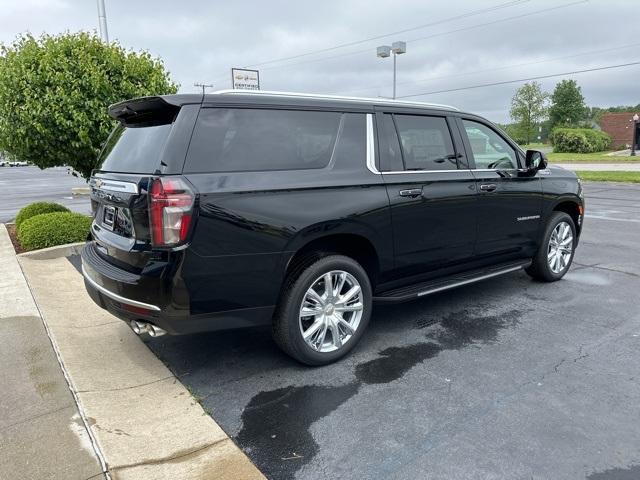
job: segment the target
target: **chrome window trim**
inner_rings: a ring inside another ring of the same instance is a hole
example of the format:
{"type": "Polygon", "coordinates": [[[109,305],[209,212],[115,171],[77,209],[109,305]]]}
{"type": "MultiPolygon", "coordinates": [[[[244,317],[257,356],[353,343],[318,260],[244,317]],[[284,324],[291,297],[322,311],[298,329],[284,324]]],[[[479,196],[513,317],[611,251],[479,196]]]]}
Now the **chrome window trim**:
{"type": "Polygon", "coordinates": [[[90,179],[90,186],[98,190],[110,191],[124,193],[129,193],[138,194],[139,191],[137,183],[108,179],[104,179],[99,177],[95,177],[90,179]]]}
{"type": "Polygon", "coordinates": [[[377,168],[375,161],[375,139],[373,123],[373,114],[366,114],[366,163],[367,167],[371,172],[380,176],[381,172],[377,168]]]}
{"type": "Polygon", "coordinates": [[[158,306],[141,302],[123,297],[103,287],[97,283],[89,276],[82,264],[82,274],[85,279],[96,289],[102,293],[106,296],[114,300],[131,306],[138,307],[154,311],[162,311],[158,306]]]}
{"type": "Polygon", "coordinates": [[[410,174],[414,174],[443,173],[450,173],[469,172],[473,170],[469,169],[451,169],[449,170],[420,170],[398,171],[380,172],[380,174],[385,175],[410,174]]]}
{"type": "Polygon", "coordinates": [[[366,161],[367,169],[371,172],[378,175],[420,174],[441,173],[457,173],[464,172],[466,173],[475,171],[480,172],[516,171],[520,169],[474,169],[470,168],[456,169],[428,170],[422,170],[418,171],[414,170],[402,171],[386,171],[382,172],[378,170],[375,161],[375,140],[373,120],[373,114],[366,114],[366,161]]]}

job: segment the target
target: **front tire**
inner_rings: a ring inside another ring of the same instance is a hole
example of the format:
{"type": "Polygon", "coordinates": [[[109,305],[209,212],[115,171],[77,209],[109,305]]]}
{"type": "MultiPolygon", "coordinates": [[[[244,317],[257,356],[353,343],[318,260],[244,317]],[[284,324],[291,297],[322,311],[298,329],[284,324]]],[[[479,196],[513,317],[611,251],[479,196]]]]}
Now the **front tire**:
{"type": "Polygon", "coordinates": [[[575,251],[575,247],[577,243],[577,237],[575,224],[571,216],[563,212],[553,212],[546,227],[542,243],[532,262],[531,266],[526,269],[527,273],[535,279],[546,282],[553,282],[561,279],[567,272],[571,265],[575,251]]]}
{"type": "Polygon", "coordinates": [[[330,255],[308,263],[297,269],[286,280],[278,307],[274,316],[273,329],[273,338],[283,351],[302,363],[315,366],[329,364],[343,357],[357,344],[369,322],[372,306],[372,298],[371,285],[367,274],[360,264],[348,257],[340,255],[330,255]]]}

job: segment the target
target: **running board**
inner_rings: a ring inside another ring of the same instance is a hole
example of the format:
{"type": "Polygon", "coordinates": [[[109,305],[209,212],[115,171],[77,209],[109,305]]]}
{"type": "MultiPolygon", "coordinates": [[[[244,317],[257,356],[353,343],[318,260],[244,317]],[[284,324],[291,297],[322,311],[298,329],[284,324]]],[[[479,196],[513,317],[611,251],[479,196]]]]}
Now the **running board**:
{"type": "Polygon", "coordinates": [[[477,282],[519,270],[527,267],[531,264],[530,260],[525,261],[513,262],[492,267],[454,275],[443,279],[432,280],[390,290],[380,293],[373,297],[373,301],[377,303],[398,303],[408,301],[446,290],[477,282]]]}

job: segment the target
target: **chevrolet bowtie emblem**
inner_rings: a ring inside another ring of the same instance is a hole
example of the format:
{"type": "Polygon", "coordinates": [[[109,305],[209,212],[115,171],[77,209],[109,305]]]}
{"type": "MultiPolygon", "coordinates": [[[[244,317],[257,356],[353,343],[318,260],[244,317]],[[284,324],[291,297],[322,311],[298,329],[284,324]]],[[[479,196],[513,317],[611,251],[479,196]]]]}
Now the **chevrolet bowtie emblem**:
{"type": "Polygon", "coordinates": [[[102,180],[98,179],[97,179],[94,184],[96,188],[100,188],[102,186],[103,182],[102,180]]]}

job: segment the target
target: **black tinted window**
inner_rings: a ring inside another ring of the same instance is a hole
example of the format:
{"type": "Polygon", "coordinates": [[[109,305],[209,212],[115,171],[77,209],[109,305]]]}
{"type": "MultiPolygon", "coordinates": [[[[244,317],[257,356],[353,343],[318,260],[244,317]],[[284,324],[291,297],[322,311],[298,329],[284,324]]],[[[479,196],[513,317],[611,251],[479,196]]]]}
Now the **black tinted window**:
{"type": "Polygon", "coordinates": [[[400,138],[405,166],[405,170],[440,170],[457,169],[457,163],[451,135],[445,118],[441,117],[418,116],[412,115],[394,115],[397,128],[400,138]]]}
{"type": "Polygon", "coordinates": [[[340,121],[341,113],[329,112],[278,110],[207,108],[201,110],[190,147],[186,170],[190,172],[214,172],[304,169],[324,168],[329,162],[333,149],[340,121]]]}
{"type": "Polygon", "coordinates": [[[98,161],[99,169],[104,171],[134,173],[154,173],[160,167],[160,156],[164,147],[171,128],[171,123],[157,126],[141,127],[125,127],[119,124],[108,139],[98,161]]]}
{"type": "Polygon", "coordinates": [[[392,114],[385,114],[382,118],[382,125],[381,132],[384,137],[382,140],[381,144],[385,150],[384,155],[381,157],[384,159],[383,168],[384,171],[399,171],[404,170],[403,160],[397,133],[392,114]]]}
{"type": "Polygon", "coordinates": [[[359,114],[345,113],[343,117],[342,127],[334,150],[333,156],[335,163],[344,166],[349,166],[357,168],[361,168],[366,162],[366,119],[364,114],[359,114]]]}

